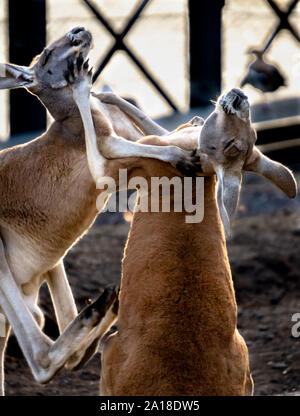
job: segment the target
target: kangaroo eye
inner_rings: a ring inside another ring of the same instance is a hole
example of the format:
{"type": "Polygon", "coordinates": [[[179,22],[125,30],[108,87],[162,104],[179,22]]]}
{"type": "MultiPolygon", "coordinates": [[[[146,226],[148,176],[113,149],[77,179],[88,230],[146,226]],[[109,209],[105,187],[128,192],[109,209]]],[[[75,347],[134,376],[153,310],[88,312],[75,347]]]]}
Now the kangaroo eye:
{"type": "Polygon", "coordinates": [[[47,72],[51,75],[52,75],[52,71],[49,69],[47,72]]]}

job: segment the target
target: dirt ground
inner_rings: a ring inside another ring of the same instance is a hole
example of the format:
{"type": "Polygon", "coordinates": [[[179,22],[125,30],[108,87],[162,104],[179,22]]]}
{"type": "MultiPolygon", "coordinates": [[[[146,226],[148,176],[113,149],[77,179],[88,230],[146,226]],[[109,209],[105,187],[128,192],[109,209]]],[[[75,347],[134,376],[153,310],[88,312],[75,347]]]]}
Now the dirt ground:
{"type": "MultiPolygon", "coordinates": [[[[254,379],[256,395],[300,395],[300,339],[291,337],[292,322],[291,318],[294,313],[300,312],[300,258],[299,254],[300,238],[300,221],[299,200],[286,206],[280,202],[285,201],[272,186],[261,189],[261,183],[249,180],[242,195],[239,216],[235,221],[233,228],[233,236],[228,245],[228,249],[239,308],[238,326],[249,347],[252,374],[254,379]]],[[[84,238],[67,255],[65,262],[71,285],[79,308],[84,306],[89,298],[95,298],[102,287],[109,283],[119,281],[122,254],[129,227],[128,223],[110,225],[96,224],[84,238]]],[[[100,360],[99,354],[90,361],[83,369],[73,373],[62,370],[47,386],[40,386],[35,382],[14,338],[11,337],[5,363],[7,395],[97,395],[99,390],[100,360]]],[[[42,288],[41,301],[47,317],[45,331],[55,338],[57,331],[46,288],[42,288]]]]}

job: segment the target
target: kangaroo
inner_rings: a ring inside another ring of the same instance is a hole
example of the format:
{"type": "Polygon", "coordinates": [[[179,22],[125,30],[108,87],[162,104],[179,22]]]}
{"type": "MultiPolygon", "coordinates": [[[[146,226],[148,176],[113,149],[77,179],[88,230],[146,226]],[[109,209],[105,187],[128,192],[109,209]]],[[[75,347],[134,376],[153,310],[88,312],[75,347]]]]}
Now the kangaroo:
{"type": "MultiPolygon", "coordinates": [[[[6,89],[22,87],[38,97],[50,113],[54,120],[45,134],[31,142],[4,150],[0,154],[0,187],[1,191],[0,222],[0,313],[6,316],[5,335],[0,334],[0,394],[4,395],[4,353],[11,326],[35,378],[40,383],[48,382],[74,352],[74,343],[68,334],[62,335],[67,327],[77,316],[77,310],[64,268],[63,259],[67,252],[92,225],[98,213],[96,202],[99,192],[96,188],[88,166],[83,128],[80,114],[65,76],[75,58],[78,64],[83,63],[89,53],[92,43],[92,34],[82,27],[76,27],[46,48],[28,67],[15,65],[10,63],[0,64],[0,89],[6,89]],[[60,341],[52,342],[42,331],[44,317],[37,303],[40,286],[45,280],[49,287],[61,336],[60,341]]],[[[172,145],[164,149],[158,146],[147,146],[136,142],[145,134],[151,134],[154,130],[141,131],[129,117],[115,106],[103,103],[94,94],[90,98],[98,143],[102,142],[102,150],[105,157],[156,157],[191,173],[195,168],[193,163],[196,159],[192,154],[172,145]]],[[[79,332],[78,337],[83,340],[86,335],[79,332]]]]}
{"type": "MultiPolygon", "coordinates": [[[[204,182],[204,221],[194,224],[185,223],[186,212],[135,212],[124,254],[122,280],[120,289],[117,332],[109,336],[104,343],[102,354],[100,395],[253,395],[253,382],[250,372],[247,346],[237,329],[237,308],[226,246],[225,233],[230,234],[230,220],[237,206],[241,183],[241,171],[248,170],[261,174],[272,181],[290,197],[295,197],[297,189],[295,180],[290,170],[266,157],[255,146],[256,134],[251,124],[248,98],[240,90],[234,89],[220,97],[212,114],[199,126],[188,125],[162,137],[150,136],[139,140],[142,144],[167,146],[175,143],[185,149],[197,149],[204,182]],[[216,191],[216,175],[218,182],[216,191]]],[[[67,76],[84,125],[89,165],[93,177],[99,188],[104,187],[103,175],[118,180],[118,169],[127,167],[129,177],[142,176],[151,188],[152,176],[172,178],[179,173],[174,168],[163,162],[151,159],[132,159],[106,160],[97,148],[95,131],[89,101],[90,80],[88,75],[80,68],[67,76]]],[[[141,114],[126,104],[129,113],[142,120],[141,114]]]]}

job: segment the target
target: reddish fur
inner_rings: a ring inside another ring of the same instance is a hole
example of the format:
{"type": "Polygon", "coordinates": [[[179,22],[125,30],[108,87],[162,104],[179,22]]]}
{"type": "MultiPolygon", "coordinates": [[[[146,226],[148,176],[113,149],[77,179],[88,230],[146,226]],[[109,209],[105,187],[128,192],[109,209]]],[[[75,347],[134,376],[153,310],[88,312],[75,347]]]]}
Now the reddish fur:
{"type": "MultiPolygon", "coordinates": [[[[215,197],[215,176],[206,176],[205,181],[205,198],[204,219],[202,223],[194,224],[185,223],[185,213],[135,213],[125,251],[123,262],[123,270],[117,333],[109,338],[105,345],[102,358],[101,395],[243,395],[252,393],[252,381],[249,369],[248,351],[245,342],[236,329],[237,308],[224,236],[215,197]]],[[[143,159],[127,160],[135,168],[129,169],[129,176],[138,175],[145,177],[149,181],[151,176],[164,176],[171,177],[177,174],[176,170],[162,162],[143,159]]],[[[118,166],[117,161],[110,161],[107,166],[110,175],[118,166]]],[[[159,140],[154,137],[147,142],[158,144],[159,140]]]]}

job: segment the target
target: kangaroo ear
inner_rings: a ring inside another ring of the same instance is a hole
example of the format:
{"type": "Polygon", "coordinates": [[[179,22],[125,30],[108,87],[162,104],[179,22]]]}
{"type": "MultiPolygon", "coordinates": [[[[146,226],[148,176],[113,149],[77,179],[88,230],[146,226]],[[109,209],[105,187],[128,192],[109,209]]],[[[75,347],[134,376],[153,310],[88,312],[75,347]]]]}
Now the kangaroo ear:
{"type": "Polygon", "coordinates": [[[0,64],[0,89],[9,89],[21,87],[25,87],[32,86],[34,83],[35,77],[32,68],[26,67],[10,64],[0,64]]]}
{"type": "Polygon", "coordinates": [[[201,126],[203,125],[205,121],[202,117],[198,116],[194,116],[187,124],[192,124],[194,126],[201,126]]]}
{"type": "Polygon", "coordinates": [[[218,181],[217,188],[217,201],[220,215],[224,228],[226,237],[229,238],[230,236],[230,222],[234,215],[238,204],[241,184],[242,177],[241,172],[236,172],[225,169],[220,165],[215,165],[214,169],[216,173],[218,181]]]}
{"type": "Polygon", "coordinates": [[[236,211],[239,200],[240,191],[242,178],[241,172],[236,173],[229,170],[227,168],[224,172],[223,184],[224,190],[224,204],[228,214],[230,220],[233,218],[236,211]]]}
{"type": "Polygon", "coordinates": [[[297,193],[297,184],[293,174],[288,168],[281,164],[272,160],[260,152],[257,147],[253,147],[253,153],[245,164],[243,170],[255,172],[263,176],[274,183],[277,187],[283,191],[289,198],[295,198],[297,193]]]}

